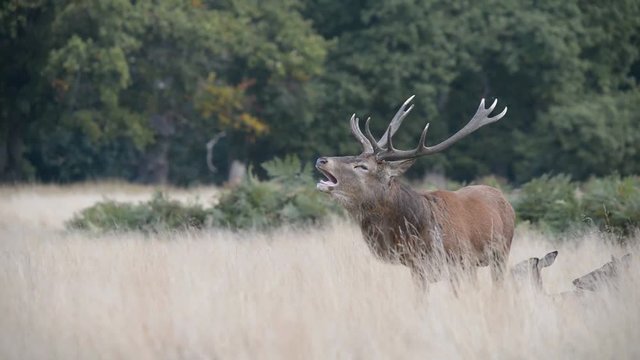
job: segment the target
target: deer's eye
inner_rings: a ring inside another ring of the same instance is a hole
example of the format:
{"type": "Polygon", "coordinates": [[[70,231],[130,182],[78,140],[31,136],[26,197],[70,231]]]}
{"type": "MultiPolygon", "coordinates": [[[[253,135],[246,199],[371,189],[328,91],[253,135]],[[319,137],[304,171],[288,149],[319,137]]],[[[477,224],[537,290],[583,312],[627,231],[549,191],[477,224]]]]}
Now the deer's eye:
{"type": "Polygon", "coordinates": [[[358,164],[354,166],[355,169],[359,169],[363,171],[368,171],[368,167],[366,165],[360,164],[358,164]]]}

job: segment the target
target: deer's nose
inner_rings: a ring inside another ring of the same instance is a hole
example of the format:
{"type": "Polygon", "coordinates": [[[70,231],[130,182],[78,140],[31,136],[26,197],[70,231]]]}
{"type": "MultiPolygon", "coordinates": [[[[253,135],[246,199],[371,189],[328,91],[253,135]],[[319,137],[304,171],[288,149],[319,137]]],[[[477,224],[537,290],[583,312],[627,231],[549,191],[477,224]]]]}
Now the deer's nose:
{"type": "Polygon", "coordinates": [[[328,159],[325,157],[319,157],[316,162],[316,166],[319,166],[324,165],[328,163],[328,159]]]}

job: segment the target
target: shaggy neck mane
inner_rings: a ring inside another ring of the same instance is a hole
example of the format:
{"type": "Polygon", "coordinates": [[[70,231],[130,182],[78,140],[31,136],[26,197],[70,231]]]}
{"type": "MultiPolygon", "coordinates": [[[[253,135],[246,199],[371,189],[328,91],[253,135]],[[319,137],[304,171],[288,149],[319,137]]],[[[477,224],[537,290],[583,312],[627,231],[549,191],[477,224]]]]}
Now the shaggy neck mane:
{"type": "Polygon", "coordinates": [[[352,216],[360,223],[362,228],[374,227],[382,229],[387,229],[392,231],[396,229],[405,231],[408,225],[420,232],[431,225],[432,221],[431,207],[433,204],[428,195],[419,193],[409,187],[396,179],[392,179],[384,192],[374,194],[371,198],[362,199],[348,210],[352,216]]]}

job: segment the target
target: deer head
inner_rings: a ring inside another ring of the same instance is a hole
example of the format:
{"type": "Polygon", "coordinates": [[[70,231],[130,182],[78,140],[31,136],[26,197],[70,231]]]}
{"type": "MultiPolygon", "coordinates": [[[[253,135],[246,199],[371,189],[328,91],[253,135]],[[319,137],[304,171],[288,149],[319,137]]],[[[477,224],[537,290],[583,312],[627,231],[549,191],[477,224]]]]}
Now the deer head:
{"type": "Polygon", "coordinates": [[[481,101],[476,113],[466,126],[445,141],[433,146],[427,146],[426,141],[429,125],[426,125],[421,135],[418,146],[411,150],[398,150],[393,145],[393,137],[405,118],[414,107],[410,104],[415,96],[410,96],[400,108],[390,122],[385,132],[379,140],[375,139],[369,128],[370,118],[366,120],[364,133],[360,126],[360,119],[354,114],[350,118],[351,132],[361,145],[363,150],[361,154],[356,156],[320,157],[315,164],[317,168],[327,178],[317,183],[317,189],[330,194],[339,201],[347,208],[372,202],[384,197],[390,189],[390,185],[393,179],[405,172],[414,162],[419,157],[434,154],[444,150],[458,141],[482,127],[497,121],[506,114],[507,108],[493,118],[489,116],[496,106],[497,100],[493,102],[491,106],[485,109],[485,99],[481,101]]]}
{"type": "Polygon", "coordinates": [[[543,258],[532,257],[517,264],[511,269],[512,278],[519,284],[524,282],[525,283],[530,282],[537,290],[542,290],[542,285],[541,270],[545,267],[547,267],[553,264],[558,254],[558,251],[548,252],[543,258]]]}
{"type": "Polygon", "coordinates": [[[619,259],[612,256],[611,261],[605,264],[601,267],[587,274],[576,279],[572,282],[577,289],[582,290],[595,291],[608,285],[615,285],[614,281],[616,280],[621,272],[629,268],[631,261],[631,254],[629,253],[619,259]]]}

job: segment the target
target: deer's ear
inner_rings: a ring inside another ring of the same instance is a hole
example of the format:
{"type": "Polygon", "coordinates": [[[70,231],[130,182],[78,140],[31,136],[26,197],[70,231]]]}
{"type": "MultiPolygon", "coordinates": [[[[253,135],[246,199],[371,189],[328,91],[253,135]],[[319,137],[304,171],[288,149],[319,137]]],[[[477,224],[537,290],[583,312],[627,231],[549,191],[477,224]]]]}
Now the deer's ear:
{"type": "Polygon", "coordinates": [[[387,173],[390,177],[394,177],[402,175],[405,172],[415,163],[415,159],[409,159],[411,160],[390,161],[386,162],[386,169],[387,173]]]}
{"type": "Polygon", "coordinates": [[[554,251],[549,253],[542,258],[538,264],[538,268],[547,267],[553,264],[558,254],[558,251],[554,251]]]}

